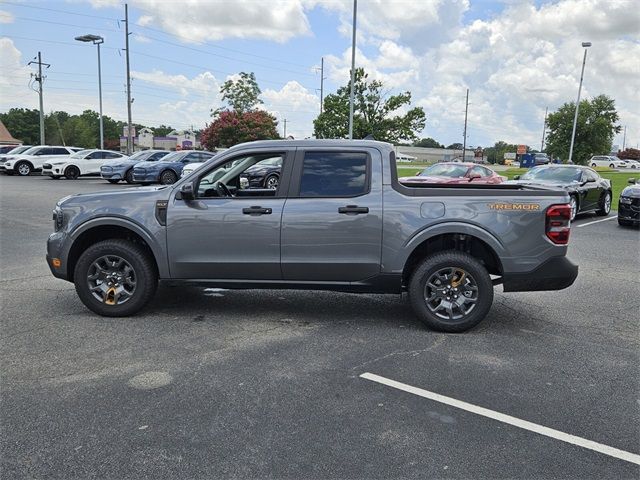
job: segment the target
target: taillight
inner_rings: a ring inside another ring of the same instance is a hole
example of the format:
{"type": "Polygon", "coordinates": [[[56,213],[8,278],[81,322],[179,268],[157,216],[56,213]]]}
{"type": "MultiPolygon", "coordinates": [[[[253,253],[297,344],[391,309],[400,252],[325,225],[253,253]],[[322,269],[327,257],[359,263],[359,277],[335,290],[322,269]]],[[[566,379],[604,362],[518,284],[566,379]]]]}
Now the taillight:
{"type": "Polygon", "coordinates": [[[554,244],[564,245],[568,244],[570,232],[570,223],[572,210],[570,205],[565,204],[563,205],[551,205],[546,211],[546,235],[554,244]]]}

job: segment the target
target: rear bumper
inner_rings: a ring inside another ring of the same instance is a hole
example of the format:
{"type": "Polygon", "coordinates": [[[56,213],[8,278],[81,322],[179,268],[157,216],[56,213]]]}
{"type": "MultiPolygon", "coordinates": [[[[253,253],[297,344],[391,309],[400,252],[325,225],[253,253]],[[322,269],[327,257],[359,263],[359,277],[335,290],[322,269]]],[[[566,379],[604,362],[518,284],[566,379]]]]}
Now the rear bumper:
{"type": "Polygon", "coordinates": [[[578,266],[573,263],[565,256],[560,256],[551,258],[532,271],[524,273],[504,273],[503,278],[504,292],[533,291],[561,290],[572,285],[577,277],[578,273],[578,266]]]}

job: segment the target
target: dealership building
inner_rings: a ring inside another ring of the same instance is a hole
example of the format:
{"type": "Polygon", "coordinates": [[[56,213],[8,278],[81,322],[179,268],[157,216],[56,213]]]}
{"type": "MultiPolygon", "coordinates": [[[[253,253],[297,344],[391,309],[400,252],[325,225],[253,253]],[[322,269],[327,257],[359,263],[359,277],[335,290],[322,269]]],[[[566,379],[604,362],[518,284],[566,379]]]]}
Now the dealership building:
{"type": "MultiPolygon", "coordinates": [[[[133,152],[137,151],[153,149],[174,151],[177,150],[184,150],[199,149],[201,145],[195,134],[191,131],[186,130],[182,131],[174,130],[165,136],[154,136],[153,130],[145,127],[140,130],[137,135],[135,129],[132,129],[133,146],[133,152]]],[[[126,125],[123,134],[120,138],[120,152],[126,152],[127,146],[126,125]]]]}

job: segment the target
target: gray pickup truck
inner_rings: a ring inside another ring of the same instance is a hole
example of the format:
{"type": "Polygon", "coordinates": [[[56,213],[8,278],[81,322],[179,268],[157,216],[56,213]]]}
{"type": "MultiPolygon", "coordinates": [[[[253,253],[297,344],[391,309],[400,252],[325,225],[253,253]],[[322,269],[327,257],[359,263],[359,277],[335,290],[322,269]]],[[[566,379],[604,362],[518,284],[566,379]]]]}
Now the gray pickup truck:
{"type": "Polygon", "coordinates": [[[223,288],[277,288],[332,290],[359,293],[399,294],[405,290],[418,317],[431,328],[456,333],[473,327],[487,315],[493,301],[493,286],[502,284],[505,292],[564,289],[574,283],[579,268],[566,258],[571,213],[568,194],[540,187],[517,185],[403,185],[398,182],[393,146],[377,141],[307,140],[302,141],[262,141],[238,145],[219,154],[191,174],[168,186],[138,188],[68,196],[57,203],[53,213],[55,231],[47,241],[47,261],[54,276],[74,283],[79,297],[89,309],[103,316],[128,316],[136,313],[153,298],[159,280],[181,281],[223,288]],[[240,181],[253,166],[274,163],[274,159],[282,159],[277,188],[252,188],[240,181]]]}

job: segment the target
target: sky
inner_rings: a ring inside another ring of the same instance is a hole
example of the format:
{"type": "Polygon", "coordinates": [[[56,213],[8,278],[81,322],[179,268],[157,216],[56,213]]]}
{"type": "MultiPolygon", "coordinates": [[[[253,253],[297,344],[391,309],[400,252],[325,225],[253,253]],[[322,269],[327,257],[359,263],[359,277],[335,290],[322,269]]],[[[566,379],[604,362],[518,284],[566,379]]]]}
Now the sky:
{"type": "MultiPolygon", "coordinates": [[[[605,94],[615,99],[622,127],[626,126],[626,145],[636,147],[640,141],[640,9],[637,0],[561,0],[557,1],[481,0],[362,0],[358,1],[356,67],[363,67],[370,77],[382,80],[389,95],[409,90],[413,106],[423,106],[428,120],[419,137],[432,137],[445,145],[463,141],[465,94],[469,88],[468,146],[490,146],[499,140],[538,147],[542,138],[545,109],[553,110],[576,99],[583,55],[582,41],[590,41],[584,77],[582,99],[605,94]]],[[[153,126],[163,124],[179,129],[202,128],[211,120],[210,111],[221,106],[220,85],[241,71],[255,72],[266,109],[277,117],[281,135],[286,118],[287,134],[301,139],[311,136],[320,105],[320,64],[324,57],[324,95],[348,83],[351,55],[353,0],[129,0],[133,122],[153,126]]],[[[43,61],[51,65],[45,72],[44,110],[79,113],[86,109],[98,110],[97,47],[73,40],[77,36],[89,33],[105,37],[101,48],[104,115],[126,121],[124,2],[117,0],[0,1],[0,112],[13,107],[38,108],[38,94],[28,87],[36,67],[27,65],[41,51],[43,61]]],[[[622,147],[623,133],[618,134],[613,143],[622,147]]]]}

